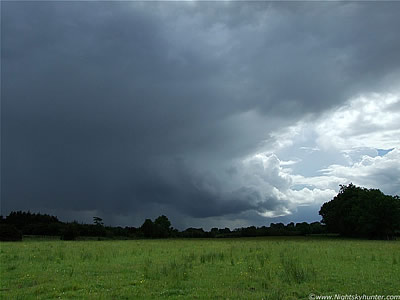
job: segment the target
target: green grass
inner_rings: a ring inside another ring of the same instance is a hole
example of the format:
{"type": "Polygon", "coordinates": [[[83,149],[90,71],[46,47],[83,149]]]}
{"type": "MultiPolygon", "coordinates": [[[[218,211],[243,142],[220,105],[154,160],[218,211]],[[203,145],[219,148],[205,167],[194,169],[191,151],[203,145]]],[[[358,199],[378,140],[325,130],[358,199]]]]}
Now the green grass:
{"type": "Polygon", "coordinates": [[[343,294],[365,294],[400,295],[400,242],[373,241],[326,238],[295,237],[289,238],[209,239],[102,241],[59,241],[55,240],[43,241],[28,240],[14,243],[0,243],[0,299],[145,299],[149,298],[194,299],[307,299],[310,293],[326,295],[343,294]]]}

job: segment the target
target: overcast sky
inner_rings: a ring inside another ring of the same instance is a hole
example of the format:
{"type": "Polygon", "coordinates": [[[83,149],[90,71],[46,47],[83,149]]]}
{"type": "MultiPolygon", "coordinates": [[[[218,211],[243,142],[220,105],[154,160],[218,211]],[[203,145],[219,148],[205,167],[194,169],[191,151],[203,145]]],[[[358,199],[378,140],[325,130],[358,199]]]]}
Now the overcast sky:
{"type": "Polygon", "coordinates": [[[318,212],[322,203],[336,195],[340,184],[352,183],[369,188],[378,188],[390,195],[400,194],[400,2],[46,2],[9,2],[1,1],[1,214],[6,215],[13,210],[27,210],[57,215],[60,219],[91,222],[93,216],[101,216],[106,224],[140,226],[144,219],[166,214],[176,228],[197,227],[238,227],[283,222],[320,221],[318,212]]]}

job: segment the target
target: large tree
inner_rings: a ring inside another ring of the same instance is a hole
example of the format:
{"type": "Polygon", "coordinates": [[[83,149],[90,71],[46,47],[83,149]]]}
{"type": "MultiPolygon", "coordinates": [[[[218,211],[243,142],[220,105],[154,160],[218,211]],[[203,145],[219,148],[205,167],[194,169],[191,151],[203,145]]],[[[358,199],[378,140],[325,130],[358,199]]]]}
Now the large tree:
{"type": "Polygon", "coordinates": [[[152,220],[150,219],[146,219],[140,228],[140,230],[146,238],[151,238],[155,237],[155,226],[152,220]]]}
{"type": "Polygon", "coordinates": [[[165,237],[169,237],[171,233],[172,227],[171,228],[171,223],[168,218],[164,215],[163,215],[155,219],[154,224],[156,225],[157,237],[161,237],[163,238],[165,237]]]}
{"type": "Polygon", "coordinates": [[[400,230],[400,200],[398,196],[385,195],[379,189],[369,189],[358,187],[352,184],[346,185],[342,185],[338,194],[330,201],[322,205],[319,213],[322,217],[322,223],[326,224],[329,232],[339,233],[346,236],[359,236],[372,238],[389,239],[393,239],[397,231],[400,230]]]}

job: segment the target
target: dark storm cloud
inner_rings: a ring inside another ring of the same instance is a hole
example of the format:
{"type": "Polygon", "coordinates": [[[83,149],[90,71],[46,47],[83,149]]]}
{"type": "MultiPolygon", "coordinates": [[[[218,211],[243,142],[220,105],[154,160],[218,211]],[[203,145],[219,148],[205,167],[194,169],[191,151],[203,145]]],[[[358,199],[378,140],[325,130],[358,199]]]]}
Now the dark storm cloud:
{"type": "MultiPolygon", "coordinates": [[[[307,114],[317,114],[341,103],[354,94],[366,91],[393,87],[399,78],[400,44],[397,33],[400,23],[397,13],[400,3],[243,3],[43,2],[3,2],[1,34],[2,60],[2,125],[2,214],[15,209],[95,210],[110,214],[142,211],[144,218],[149,205],[160,205],[192,217],[220,216],[251,211],[279,210],[287,204],[270,194],[271,187],[261,189],[240,179],[241,169],[232,188],[230,170],[235,170],[240,159],[253,152],[272,130],[294,122],[307,114]]],[[[269,185],[279,188],[280,182],[269,185]]]]}

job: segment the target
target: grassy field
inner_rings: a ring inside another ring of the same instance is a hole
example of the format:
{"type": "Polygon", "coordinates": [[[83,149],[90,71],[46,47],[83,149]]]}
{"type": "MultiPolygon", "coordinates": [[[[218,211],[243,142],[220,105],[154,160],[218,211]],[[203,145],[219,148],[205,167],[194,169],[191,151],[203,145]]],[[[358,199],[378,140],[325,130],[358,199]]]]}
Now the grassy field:
{"type": "Polygon", "coordinates": [[[348,294],[365,294],[400,295],[400,241],[391,242],[381,241],[351,240],[328,238],[295,237],[287,238],[209,239],[102,241],[39,241],[31,240],[12,243],[4,242],[0,244],[1,279],[0,284],[0,295],[2,299],[145,299],[149,298],[198,299],[307,299],[310,293],[321,295],[348,294]]]}

